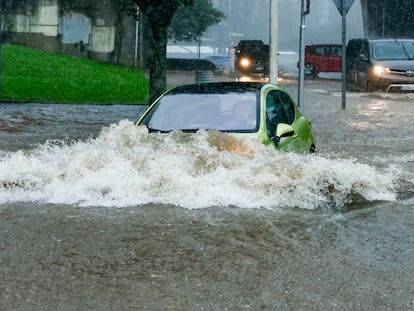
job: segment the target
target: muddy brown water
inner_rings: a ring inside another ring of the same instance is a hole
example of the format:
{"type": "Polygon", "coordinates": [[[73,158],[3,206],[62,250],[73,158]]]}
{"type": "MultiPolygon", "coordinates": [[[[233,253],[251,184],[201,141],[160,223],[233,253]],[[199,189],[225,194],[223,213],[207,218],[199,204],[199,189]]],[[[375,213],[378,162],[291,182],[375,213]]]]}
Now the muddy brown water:
{"type": "MultiPolygon", "coordinates": [[[[317,141],[317,157],[282,154],[253,145],[259,151],[254,157],[217,152],[206,133],[198,134],[185,145],[177,135],[150,136],[133,124],[145,107],[116,105],[111,106],[91,105],[0,104],[0,310],[414,310],[414,121],[414,99],[409,95],[348,93],[346,111],[341,110],[340,81],[315,79],[306,82],[303,112],[311,118],[317,141]]],[[[284,81],[284,85],[295,97],[297,85],[294,81],[284,81]]]]}

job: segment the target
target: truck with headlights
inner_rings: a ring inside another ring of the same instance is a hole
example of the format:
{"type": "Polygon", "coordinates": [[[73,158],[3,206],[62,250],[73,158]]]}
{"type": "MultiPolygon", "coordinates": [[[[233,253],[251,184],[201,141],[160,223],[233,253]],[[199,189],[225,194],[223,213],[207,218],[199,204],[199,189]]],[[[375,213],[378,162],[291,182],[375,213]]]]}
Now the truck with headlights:
{"type": "Polygon", "coordinates": [[[269,74],[269,45],[264,44],[261,40],[241,40],[238,44],[236,48],[235,55],[235,71],[238,75],[240,79],[246,78],[261,79],[265,79],[269,74]]]}

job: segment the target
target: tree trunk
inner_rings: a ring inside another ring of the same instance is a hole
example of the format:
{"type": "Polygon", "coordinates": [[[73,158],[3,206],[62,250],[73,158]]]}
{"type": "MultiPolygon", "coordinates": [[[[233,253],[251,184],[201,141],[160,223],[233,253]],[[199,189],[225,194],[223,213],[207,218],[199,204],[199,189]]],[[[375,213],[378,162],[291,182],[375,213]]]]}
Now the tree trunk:
{"type": "Polygon", "coordinates": [[[149,102],[151,103],[166,90],[166,53],[168,28],[171,23],[172,17],[180,5],[188,5],[192,4],[194,0],[135,0],[127,2],[135,3],[146,17],[150,26],[151,34],[149,34],[150,40],[150,62],[149,66],[150,72],[150,87],[149,102]]]}
{"type": "Polygon", "coordinates": [[[151,22],[152,33],[151,44],[151,52],[149,68],[150,74],[150,87],[149,102],[151,103],[166,90],[166,57],[167,35],[167,27],[157,27],[151,22]]]}

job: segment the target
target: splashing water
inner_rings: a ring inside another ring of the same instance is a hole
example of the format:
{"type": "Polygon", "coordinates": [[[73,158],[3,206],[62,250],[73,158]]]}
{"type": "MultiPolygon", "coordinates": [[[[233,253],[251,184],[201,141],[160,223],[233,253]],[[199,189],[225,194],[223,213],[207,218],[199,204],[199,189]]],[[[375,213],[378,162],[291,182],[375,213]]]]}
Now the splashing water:
{"type": "Polygon", "coordinates": [[[255,141],[238,139],[228,134],[211,131],[200,131],[194,134],[175,132],[164,134],[149,133],[145,127],[138,127],[126,119],[104,129],[97,138],[67,144],[60,141],[50,141],[32,150],[0,154],[0,203],[28,201],[86,206],[125,207],[153,203],[173,205],[191,209],[215,206],[223,207],[234,206],[245,208],[267,208],[296,207],[307,209],[329,206],[339,207],[356,200],[396,200],[395,184],[400,173],[398,168],[390,168],[385,172],[379,172],[373,167],[350,160],[328,159],[324,157],[281,152],[255,141]]]}

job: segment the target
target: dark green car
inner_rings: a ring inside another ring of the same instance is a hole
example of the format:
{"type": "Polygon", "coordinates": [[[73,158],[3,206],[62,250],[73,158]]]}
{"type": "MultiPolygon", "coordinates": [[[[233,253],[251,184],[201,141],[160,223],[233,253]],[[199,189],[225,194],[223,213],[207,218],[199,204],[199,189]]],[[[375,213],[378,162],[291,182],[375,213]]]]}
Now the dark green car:
{"type": "Polygon", "coordinates": [[[169,132],[175,130],[180,130],[186,132],[195,132],[201,129],[208,130],[216,130],[258,140],[267,145],[272,143],[277,149],[304,153],[315,153],[315,143],[310,121],[302,115],[298,107],[287,92],[279,86],[268,83],[246,82],[212,82],[206,83],[186,85],[175,87],[161,95],[145,112],[138,121],[136,125],[146,125],[150,132],[169,132]]]}

